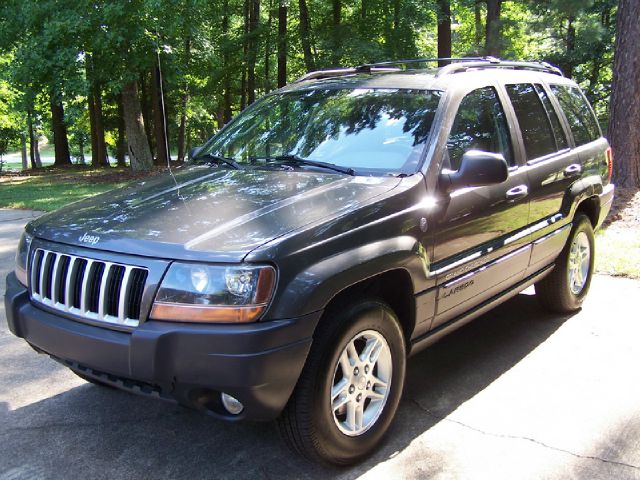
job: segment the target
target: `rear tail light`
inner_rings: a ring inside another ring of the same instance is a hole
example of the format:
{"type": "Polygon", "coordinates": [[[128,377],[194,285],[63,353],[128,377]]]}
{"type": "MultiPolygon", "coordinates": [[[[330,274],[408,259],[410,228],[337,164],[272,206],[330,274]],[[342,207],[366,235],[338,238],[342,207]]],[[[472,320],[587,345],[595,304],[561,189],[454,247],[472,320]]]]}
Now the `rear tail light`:
{"type": "Polygon", "coordinates": [[[610,182],[612,177],[613,169],[613,152],[612,147],[608,147],[605,153],[608,171],[608,181],[610,182]]]}

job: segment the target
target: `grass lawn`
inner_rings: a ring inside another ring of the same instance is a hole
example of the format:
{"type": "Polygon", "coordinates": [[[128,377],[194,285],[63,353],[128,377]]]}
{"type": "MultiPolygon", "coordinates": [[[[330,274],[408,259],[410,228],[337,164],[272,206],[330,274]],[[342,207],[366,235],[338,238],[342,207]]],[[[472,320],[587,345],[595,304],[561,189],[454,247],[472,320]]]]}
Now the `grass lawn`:
{"type": "Polygon", "coordinates": [[[640,279],[640,230],[632,228],[626,229],[610,228],[599,232],[596,236],[596,271],[599,273],[626,277],[640,279]]]}
{"type": "Polygon", "coordinates": [[[40,170],[36,173],[22,174],[10,174],[0,175],[0,207],[28,209],[43,211],[52,211],[69,203],[99,194],[123,185],[128,181],[140,177],[131,173],[129,169],[122,168],[93,169],[86,167],[76,167],[57,169],[51,167],[40,170]]]}

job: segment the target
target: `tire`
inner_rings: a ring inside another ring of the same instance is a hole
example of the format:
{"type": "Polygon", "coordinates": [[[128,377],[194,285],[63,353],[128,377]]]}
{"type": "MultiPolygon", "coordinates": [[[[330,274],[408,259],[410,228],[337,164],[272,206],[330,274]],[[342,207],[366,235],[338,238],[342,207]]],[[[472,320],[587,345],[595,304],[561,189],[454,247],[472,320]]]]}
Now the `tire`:
{"type": "Polygon", "coordinates": [[[278,429],[285,442],[294,451],[313,461],[338,465],[352,464],[365,457],[379,445],[394,418],[403,390],[406,362],[406,351],[403,333],[397,315],[385,304],[376,300],[359,301],[337,312],[327,312],[319,325],[306,363],[297,385],[278,422],[278,429]],[[353,354],[352,345],[357,355],[353,354]]]}
{"type": "Polygon", "coordinates": [[[555,267],[551,273],[535,284],[536,295],[543,307],[551,312],[562,313],[570,313],[579,310],[589,290],[593,272],[595,253],[593,228],[589,219],[584,214],[580,214],[575,217],[573,226],[566,244],[556,261],[555,267]]]}

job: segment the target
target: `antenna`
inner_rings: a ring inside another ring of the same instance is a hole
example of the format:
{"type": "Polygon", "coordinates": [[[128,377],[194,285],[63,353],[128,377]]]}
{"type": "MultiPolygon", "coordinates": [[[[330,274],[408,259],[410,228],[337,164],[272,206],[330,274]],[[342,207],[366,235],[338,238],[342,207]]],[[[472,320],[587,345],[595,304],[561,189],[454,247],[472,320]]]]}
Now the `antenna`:
{"type": "Polygon", "coordinates": [[[168,141],[168,137],[165,106],[163,81],[160,52],[160,39],[159,32],[156,28],[156,51],[159,87],[162,125],[164,136],[164,144],[168,170],[177,187],[177,181],[172,171],[170,161],[171,161],[168,141]]]}

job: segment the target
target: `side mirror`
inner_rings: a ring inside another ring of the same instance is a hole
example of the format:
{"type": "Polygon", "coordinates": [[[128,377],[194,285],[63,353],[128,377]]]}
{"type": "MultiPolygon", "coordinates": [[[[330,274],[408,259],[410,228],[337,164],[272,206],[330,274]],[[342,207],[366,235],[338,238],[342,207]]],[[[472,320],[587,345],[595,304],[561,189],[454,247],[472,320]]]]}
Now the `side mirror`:
{"type": "Polygon", "coordinates": [[[498,184],[504,182],[508,177],[508,167],[505,159],[503,155],[477,150],[470,150],[464,153],[459,170],[455,172],[447,173],[444,172],[440,174],[440,185],[448,192],[461,188],[482,186],[498,184]]]}
{"type": "Polygon", "coordinates": [[[191,160],[198,156],[198,155],[202,150],[203,147],[202,146],[198,146],[191,149],[188,155],[188,159],[191,160]]]}

